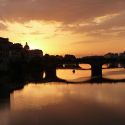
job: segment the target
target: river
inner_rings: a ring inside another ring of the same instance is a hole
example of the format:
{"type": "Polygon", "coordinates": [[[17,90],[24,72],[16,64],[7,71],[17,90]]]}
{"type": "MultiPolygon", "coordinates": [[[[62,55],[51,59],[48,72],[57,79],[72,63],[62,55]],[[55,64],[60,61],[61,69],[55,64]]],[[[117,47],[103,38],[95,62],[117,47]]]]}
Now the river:
{"type": "MultiPolygon", "coordinates": [[[[16,90],[10,94],[10,97],[4,99],[0,99],[0,125],[125,125],[125,85],[124,83],[110,84],[112,83],[100,84],[91,84],[87,83],[81,84],[76,84],[56,83],[53,82],[49,83],[40,83],[36,84],[32,83],[27,84],[24,88],[20,90],[16,90]]],[[[78,70],[74,73],[70,70],[57,70],[58,77],[74,81],[80,81],[90,77],[91,73],[90,70],[78,70]]],[[[103,75],[107,78],[120,79],[125,78],[125,69],[115,69],[107,70],[103,70],[103,75]]]]}

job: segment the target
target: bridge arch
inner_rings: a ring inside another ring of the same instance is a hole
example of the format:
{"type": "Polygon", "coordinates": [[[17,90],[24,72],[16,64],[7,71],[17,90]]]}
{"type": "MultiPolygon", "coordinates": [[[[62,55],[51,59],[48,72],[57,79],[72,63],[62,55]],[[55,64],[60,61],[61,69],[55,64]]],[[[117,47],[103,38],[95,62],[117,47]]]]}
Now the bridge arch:
{"type": "Polygon", "coordinates": [[[87,70],[91,70],[91,65],[89,64],[79,64],[79,66],[83,69],[87,70]]]}

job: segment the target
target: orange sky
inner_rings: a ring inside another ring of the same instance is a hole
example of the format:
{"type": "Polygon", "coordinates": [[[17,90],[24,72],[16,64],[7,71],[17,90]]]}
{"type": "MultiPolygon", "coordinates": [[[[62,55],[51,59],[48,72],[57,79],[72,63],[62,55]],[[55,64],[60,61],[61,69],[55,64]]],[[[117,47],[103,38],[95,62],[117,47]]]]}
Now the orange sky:
{"type": "Polygon", "coordinates": [[[36,48],[41,49],[45,52],[43,53],[56,54],[63,54],[67,53],[72,54],[79,56],[86,55],[104,54],[108,52],[120,52],[124,51],[125,43],[125,9],[124,11],[125,5],[125,1],[121,0],[63,0],[0,0],[0,37],[8,37],[13,42],[19,42],[24,45],[26,41],[30,46],[32,50],[36,48]]]}

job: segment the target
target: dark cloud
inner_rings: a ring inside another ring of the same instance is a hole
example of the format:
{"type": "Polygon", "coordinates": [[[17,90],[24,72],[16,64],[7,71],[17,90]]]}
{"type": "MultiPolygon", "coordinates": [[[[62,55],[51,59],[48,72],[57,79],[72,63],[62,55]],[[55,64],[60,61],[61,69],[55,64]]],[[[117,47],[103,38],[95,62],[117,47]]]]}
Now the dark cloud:
{"type": "MultiPolygon", "coordinates": [[[[65,30],[71,31],[77,33],[85,33],[92,36],[105,35],[115,34],[124,35],[125,31],[125,14],[124,10],[125,6],[125,1],[123,0],[0,0],[0,20],[17,21],[21,21],[21,22],[25,21],[36,20],[54,21],[58,21],[63,23],[62,27],[58,27],[57,31],[60,30],[65,30]],[[98,24],[93,20],[98,17],[102,17],[108,15],[114,15],[115,13],[116,15],[98,24]],[[78,25],[84,23],[82,24],[87,23],[87,25],[78,25]]],[[[3,28],[7,27],[2,24],[0,24],[0,29],[5,29],[3,28]]]]}
{"type": "Polygon", "coordinates": [[[72,31],[72,33],[84,33],[88,35],[95,36],[99,36],[99,37],[103,36],[107,36],[108,34],[108,36],[112,35],[117,36],[121,35],[121,36],[125,35],[125,12],[123,11],[124,12],[120,12],[116,14],[109,14],[105,16],[100,17],[100,21],[97,20],[98,17],[92,18],[94,19],[90,21],[83,23],[85,22],[77,23],[72,23],[72,25],[66,24],[60,27],[60,29],[66,31],[66,30],[68,31],[72,31]]]}
{"type": "Polygon", "coordinates": [[[95,17],[113,13],[115,13],[123,11],[125,6],[125,1],[121,0],[1,0],[0,7],[0,16],[2,19],[15,20],[26,20],[24,21],[31,20],[51,20],[60,21],[66,23],[76,22],[80,21],[84,21],[89,20],[95,17]]]}

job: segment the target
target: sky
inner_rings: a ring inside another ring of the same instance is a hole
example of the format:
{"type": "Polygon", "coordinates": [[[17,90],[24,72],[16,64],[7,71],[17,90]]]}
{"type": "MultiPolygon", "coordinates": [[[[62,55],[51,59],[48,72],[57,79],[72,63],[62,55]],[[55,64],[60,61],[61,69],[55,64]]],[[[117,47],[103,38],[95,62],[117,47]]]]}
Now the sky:
{"type": "Polygon", "coordinates": [[[52,55],[52,54],[56,55],[73,54],[77,56],[92,55],[101,55],[110,52],[121,52],[125,50],[125,0],[0,0],[0,37],[8,37],[12,42],[16,43],[20,43],[24,46],[27,41],[31,49],[39,49],[43,50],[44,54],[47,53],[52,55]]]}

